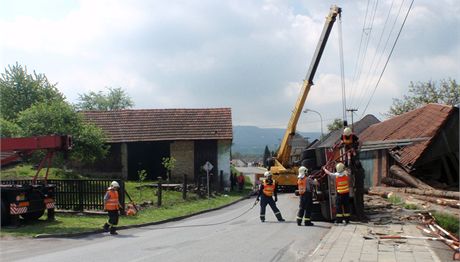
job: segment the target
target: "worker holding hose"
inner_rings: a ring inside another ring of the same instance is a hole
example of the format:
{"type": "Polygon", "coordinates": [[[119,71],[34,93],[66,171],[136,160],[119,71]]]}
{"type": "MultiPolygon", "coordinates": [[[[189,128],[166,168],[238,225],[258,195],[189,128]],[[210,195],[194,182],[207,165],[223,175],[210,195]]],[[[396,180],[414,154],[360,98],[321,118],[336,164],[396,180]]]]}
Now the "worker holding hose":
{"type": "Polygon", "coordinates": [[[264,179],[259,188],[258,196],[256,200],[258,203],[260,199],[260,218],[261,222],[265,222],[266,205],[270,205],[277,219],[281,222],[286,221],[282,217],[280,210],[277,207],[275,202],[277,202],[277,188],[276,181],[272,179],[272,174],[267,170],[264,174],[265,179],[264,179]]]}

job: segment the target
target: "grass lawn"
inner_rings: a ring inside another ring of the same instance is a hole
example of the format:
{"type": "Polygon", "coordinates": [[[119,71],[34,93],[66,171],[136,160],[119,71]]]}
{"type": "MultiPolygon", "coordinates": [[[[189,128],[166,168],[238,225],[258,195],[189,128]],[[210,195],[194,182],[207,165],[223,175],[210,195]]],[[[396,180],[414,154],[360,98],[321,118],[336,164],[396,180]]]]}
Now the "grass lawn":
{"type": "MultiPolygon", "coordinates": [[[[125,182],[126,189],[135,203],[138,204],[148,201],[154,203],[143,209],[135,216],[120,216],[119,226],[134,225],[160,221],[172,218],[191,214],[225,205],[236,201],[249,193],[250,187],[242,192],[231,192],[227,194],[219,194],[214,196],[209,199],[204,199],[193,193],[187,193],[187,200],[182,199],[182,192],[171,191],[167,190],[162,190],[162,207],[156,207],[157,199],[157,190],[146,187],[138,187],[139,185],[152,183],[155,181],[148,181],[141,184],[138,182],[125,182]]],[[[56,221],[46,222],[46,213],[42,218],[37,221],[26,223],[22,220],[20,228],[2,228],[0,232],[0,236],[34,236],[38,234],[51,234],[74,233],[90,231],[101,229],[107,219],[107,215],[69,214],[55,213],[56,221]]],[[[28,165],[6,172],[1,171],[2,179],[16,179],[20,177],[25,179],[34,175],[33,170],[28,165]]],[[[74,174],[72,175],[67,174],[66,177],[62,177],[60,170],[52,170],[50,177],[59,179],[71,177],[73,179],[80,176],[74,174]]],[[[126,198],[127,203],[130,200],[126,198]]]]}

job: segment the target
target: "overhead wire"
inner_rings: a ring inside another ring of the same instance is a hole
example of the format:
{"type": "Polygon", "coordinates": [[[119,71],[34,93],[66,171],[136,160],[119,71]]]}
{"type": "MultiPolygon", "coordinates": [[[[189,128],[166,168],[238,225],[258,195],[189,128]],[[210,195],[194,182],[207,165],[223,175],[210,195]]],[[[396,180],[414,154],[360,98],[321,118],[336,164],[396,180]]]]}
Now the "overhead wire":
{"type": "MultiPolygon", "coordinates": [[[[358,77],[355,83],[356,83],[357,89],[359,89],[360,88],[361,76],[363,69],[364,66],[366,62],[366,57],[367,57],[370,40],[372,38],[372,34],[375,18],[377,12],[378,4],[378,0],[376,0],[372,11],[372,18],[370,22],[369,23],[369,27],[365,29],[369,31],[364,51],[364,55],[358,73],[358,77]]],[[[363,90],[362,88],[360,93],[359,91],[359,93],[358,97],[362,96],[363,90]]]]}
{"type": "Polygon", "coordinates": [[[353,77],[351,82],[351,86],[349,96],[349,100],[351,100],[353,96],[354,90],[354,86],[357,75],[358,65],[360,64],[361,50],[363,40],[365,33],[366,24],[369,8],[370,0],[368,0],[367,3],[366,10],[363,22],[360,41],[358,49],[356,61],[353,71],[353,77]]]}
{"type": "Polygon", "coordinates": [[[389,61],[391,57],[397,42],[403,29],[405,24],[407,20],[407,18],[410,12],[412,7],[415,0],[412,0],[410,5],[406,13],[406,15],[401,26],[397,36],[390,52],[387,59],[383,69],[375,86],[371,96],[364,110],[363,109],[362,117],[366,111],[372,99],[378,86],[385,71],[389,61]]]}
{"type": "Polygon", "coordinates": [[[340,61],[341,77],[342,97],[343,114],[343,118],[344,124],[347,120],[346,113],[346,105],[345,86],[344,66],[343,46],[342,35],[342,29],[341,14],[339,14],[338,25],[339,45],[340,61]]]}
{"type": "Polygon", "coordinates": [[[389,41],[391,38],[397,22],[401,13],[402,8],[404,4],[405,0],[403,0],[400,5],[399,9],[384,45],[382,51],[379,50],[382,38],[385,32],[386,26],[393,7],[393,1],[388,13],[387,19],[383,30],[381,35],[375,52],[370,66],[364,83],[363,90],[365,90],[360,98],[358,105],[360,106],[367,94],[371,89],[373,76],[376,74],[379,66],[387,48],[389,41]],[[378,60],[374,67],[375,59],[378,53],[380,53],[378,60]]]}

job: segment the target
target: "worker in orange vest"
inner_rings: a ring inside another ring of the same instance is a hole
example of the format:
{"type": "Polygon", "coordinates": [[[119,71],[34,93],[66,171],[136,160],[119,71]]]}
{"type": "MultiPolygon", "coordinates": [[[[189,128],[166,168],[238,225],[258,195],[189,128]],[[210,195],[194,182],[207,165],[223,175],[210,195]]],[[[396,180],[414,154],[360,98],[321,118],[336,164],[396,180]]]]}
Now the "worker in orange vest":
{"type": "Polygon", "coordinates": [[[238,191],[242,192],[241,191],[243,190],[245,181],[245,178],[243,174],[239,174],[238,178],[237,176],[238,191]]]}
{"type": "Polygon", "coordinates": [[[103,228],[105,232],[109,232],[113,235],[117,235],[116,228],[115,226],[118,224],[119,216],[119,209],[120,205],[119,200],[119,196],[118,191],[120,187],[118,182],[114,181],[113,181],[107,191],[104,197],[104,208],[108,213],[108,221],[104,224],[103,228]]]}
{"type": "Polygon", "coordinates": [[[345,127],[343,133],[341,137],[340,146],[344,148],[345,151],[344,154],[346,158],[344,162],[345,162],[347,166],[350,166],[352,159],[357,156],[357,151],[359,147],[359,138],[353,133],[351,128],[347,127],[345,127]]]}
{"type": "Polygon", "coordinates": [[[345,169],[345,165],[342,163],[338,163],[336,166],[336,172],[332,173],[323,166],[324,172],[330,176],[335,180],[336,190],[337,194],[336,201],[336,224],[340,223],[349,224],[350,215],[349,192],[349,177],[345,169]]]}
{"type": "Polygon", "coordinates": [[[280,210],[277,207],[275,202],[277,202],[277,188],[276,181],[272,179],[272,174],[267,170],[264,174],[265,179],[264,179],[259,188],[258,196],[256,200],[258,203],[260,199],[260,218],[261,222],[265,222],[265,217],[267,203],[271,207],[278,221],[282,222],[285,221],[282,217],[280,210]]]}
{"type": "Polygon", "coordinates": [[[311,221],[312,197],[314,180],[308,175],[308,170],[305,166],[301,166],[298,171],[298,182],[297,180],[298,188],[298,193],[300,200],[299,209],[297,215],[297,223],[300,227],[303,219],[305,226],[311,226],[315,225],[311,221]]]}

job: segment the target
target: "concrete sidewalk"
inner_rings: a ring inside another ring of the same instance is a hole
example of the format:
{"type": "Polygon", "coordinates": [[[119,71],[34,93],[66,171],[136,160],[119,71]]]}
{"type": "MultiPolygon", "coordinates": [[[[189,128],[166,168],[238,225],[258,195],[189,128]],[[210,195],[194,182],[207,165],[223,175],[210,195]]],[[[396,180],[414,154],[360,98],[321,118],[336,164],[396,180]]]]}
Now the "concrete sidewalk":
{"type": "Polygon", "coordinates": [[[388,262],[397,261],[411,262],[452,261],[452,251],[442,243],[434,243],[434,241],[415,239],[379,239],[379,236],[386,235],[392,235],[423,236],[420,231],[414,224],[405,224],[377,225],[371,224],[351,223],[347,225],[334,225],[325,237],[321,241],[319,245],[306,261],[323,262],[332,262],[339,261],[343,262],[368,261],[388,262]]]}

